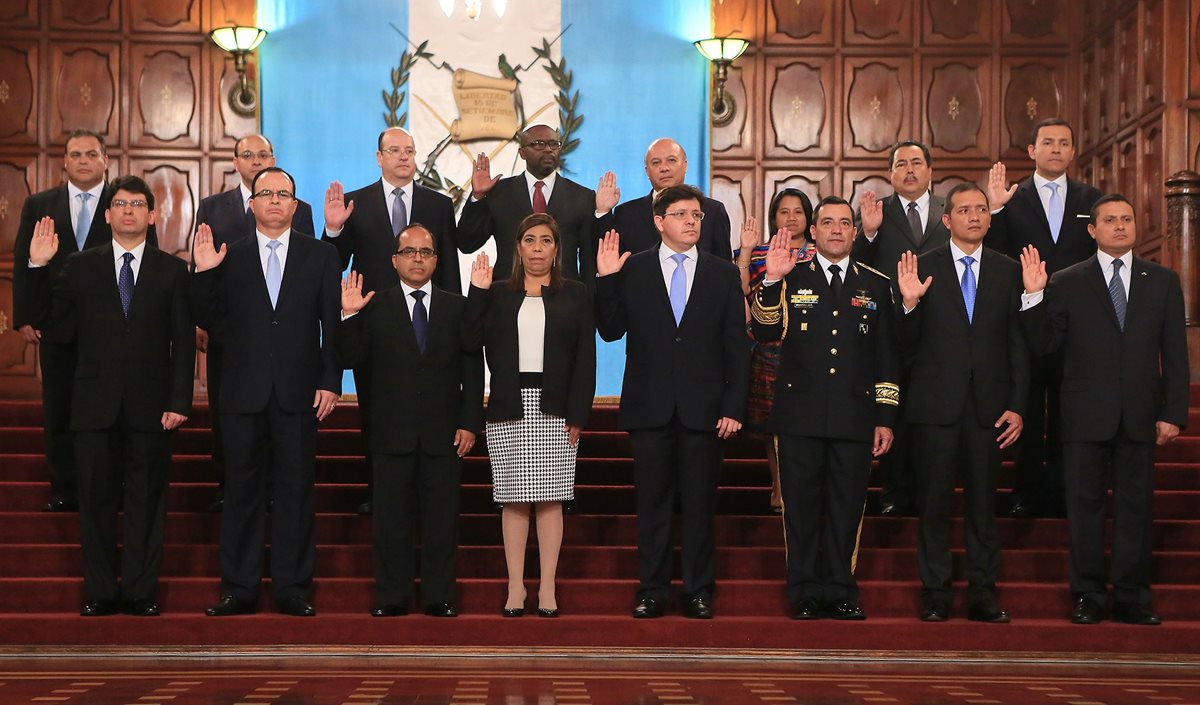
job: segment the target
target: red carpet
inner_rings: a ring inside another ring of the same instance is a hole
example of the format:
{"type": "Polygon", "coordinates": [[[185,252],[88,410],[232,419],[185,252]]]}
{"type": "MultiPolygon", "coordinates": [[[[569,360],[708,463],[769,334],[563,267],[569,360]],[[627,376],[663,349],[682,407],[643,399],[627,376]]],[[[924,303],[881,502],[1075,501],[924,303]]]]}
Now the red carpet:
{"type": "MultiPolygon", "coordinates": [[[[1193,432],[1161,451],[1157,481],[1154,562],[1156,606],[1166,623],[1158,629],[1108,624],[1086,627],[1069,625],[1065,520],[999,520],[1003,547],[1000,599],[1015,620],[1009,625],[980,625],[964,621],[961,605],[948,624],[921,624],[916,618],[915,519],[866,519],[858,567],[868,621],[860,624],[791,622],[783,592],[784,558],[780,520],[767,512],[767,472],[757,444],[741,439],[728,444],[718,506],[718,587],[715,621],[697,622],[674,617],[647,623],[626,616],[637,581],[630,446],[625,434],[615,431],[615,409],[599,406],[581,445],[578,499],[581,515],[567,517],[558,595],[563,619],[500,619],[505,580],[498,516],[492,510],[488,461],[479,453],[467,460],[462,499],[459,620],[440,620],[419,616],[380,620],[366,616],[374,602],[369,519],[352,514],[363,495],[366,469],[359,456],[354,406],[340,407],[320,431],[316,494],[318,555],[315,619],[278,617],[265,595],[259,615],[221,620],[203,617],[202,610],[218,598],[218,516],[203,511],[214,491],[205,408],[177,435],[160,594],[164,615],[156,619],[77,617],[81,596],[77,517],[73,514],[47,514],[37,511],[48,495],[42,450],[40,404],[0,401],[0,643],[56,645],[252,645],[256,644],[530,646],[817,649],[1163,654],[1200,654],[1200,431],[1200,409],[1193,409],[1193,432]]],[[[1001,476],[1001,496],[1010,484],[1011,466],[1001,476]]],[[[961,545],[961,523],[955,522],[955,545],[961,545]]]]}

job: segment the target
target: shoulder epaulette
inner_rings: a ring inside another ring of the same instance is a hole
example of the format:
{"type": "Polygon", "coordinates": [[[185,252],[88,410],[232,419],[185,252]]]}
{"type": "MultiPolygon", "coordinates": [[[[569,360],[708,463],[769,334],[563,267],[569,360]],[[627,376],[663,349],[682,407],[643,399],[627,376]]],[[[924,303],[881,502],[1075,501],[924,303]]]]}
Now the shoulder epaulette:
{"type": "Polygon", "coordinates": [[[880,271],[871,267],[860,262],[854,262],[855,265],[875,274],[884,279],[890,281],[890,277],[889,277],[880,271]]]}

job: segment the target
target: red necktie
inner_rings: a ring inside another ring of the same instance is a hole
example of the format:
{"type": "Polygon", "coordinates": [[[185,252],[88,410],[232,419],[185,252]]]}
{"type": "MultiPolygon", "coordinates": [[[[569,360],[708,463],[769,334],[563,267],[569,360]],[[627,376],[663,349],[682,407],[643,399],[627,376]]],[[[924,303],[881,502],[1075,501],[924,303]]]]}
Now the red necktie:
{"type": "Polygon", "coordinates": [[[539,180],[534,183],[534,191],[532,203],[533,211],[535,213],[543,213],[546,211],[547,205],[543,190],[544,182],[539,180]]]}

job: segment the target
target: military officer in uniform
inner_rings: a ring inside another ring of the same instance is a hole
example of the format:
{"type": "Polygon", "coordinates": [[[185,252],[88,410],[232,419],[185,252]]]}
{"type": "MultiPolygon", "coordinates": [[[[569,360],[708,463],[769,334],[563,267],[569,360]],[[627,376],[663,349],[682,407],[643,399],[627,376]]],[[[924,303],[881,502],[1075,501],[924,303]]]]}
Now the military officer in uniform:
{"type": "Polygon", "coordinates": [[[774,238],[767,256],[765,281],[752,303],[754,337],[760,341],[784,341],[767,429],[775,435],[779,456],[787,554],[787,589],[794,619],[865,619],[853,570],[872,457],[882,456],[891,446],[899,401],[898,356],[893,336],[894,306],[888,277],[849,258],[856,232],[851,206],[842,198],[826,197],[817,204],[810,229],[818,253],[811,262],[797,266],[788,246],[786,234],[774,238]]]}

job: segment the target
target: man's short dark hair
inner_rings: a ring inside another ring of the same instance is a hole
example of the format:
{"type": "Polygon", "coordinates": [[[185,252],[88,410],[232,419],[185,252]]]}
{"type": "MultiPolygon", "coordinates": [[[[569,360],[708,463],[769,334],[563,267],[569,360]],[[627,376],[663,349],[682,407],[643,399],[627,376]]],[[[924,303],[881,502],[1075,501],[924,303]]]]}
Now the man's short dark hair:
{"type": "Polygon", "coordinates": [[[823,208],[827,206],[840,205],[844,205],[851,209],[852,214],[853,209],[848,201],[838,196],[826,196],[820,200],[814,208],[812,222],[810,225],[815,224],[820,220],[820,213],[823,208]]]}
{"type": "Polygon", "coordinates": [[[669,207],[675,203],[686,200],[695,200],[702,205],[704,200],[704,195],[698,188],[685,184],[664,188],[653,200],[653,214],[664,218],[669,207]]]}
{"type": "Polygon", "coordinates": [[[1103,205],[1111,203],[1125,203],[1135,210],[1132,202],[1123,195],[1119,193],[1111,193],[1101,196],[1093,205],[1090,212],[1090,223],[1095,226],[1100,209],[1103,205]]]}
{"type": "Polygon", "coordinates": [[[946,196],[945,202],[946,204],[946,212],[950,211],[953,204],[953,198],[958,194],[972,191],[981,193],[984,197],[986,203],[990,210],[990,201],[985,190],[977,184],[973,182],[962,182],[952,187],[946,196]]]}
{"type": "Polygon", "coordinates": [[[907,147],[918,147],[922,152],[927,166],[931,166],[932,164],[929,148],[923,143],[919,141],[910,139],[898,142],[891,147],[888,157],[888,165],[890,170],[894,164],[895,155],[899,149],[907,147]]]}
{"type": "Polygon", "coordinates": [[[235,157],[239,156],[240,152],[240,146],[243,140],[253,137],[258,137],[267,142],[270,149],[273,155],[273,144],[269,138],[261,134],[254,134],[250,135],[247,135],[238,139],[235,143],[233,151],[235,157]]]}
{"type": "Polygon", "coordinates": [[[153,193],[147,183],[140,177],[133,175],[128,175],[124,176],[120,176],[110,183],[109,188],[110,193],[114,194],[119,190],[123,190],[130,193],[135,193],[141,195],[146,202],[148,210],[153,211],[155,206],[155,199],[153,193]]]}
{"type": "Polygon", "coordinates": [[[262,170],[255,176],[251,187],[252,195],[258,192],[257,183],[264,175],[271,173],[282,173],[290,182],[294,197],[295,195],[295,182],[293,177],[285,170],[277,166],[273,166],[262,170]]]}
{"type": "Polygon", "coordinates": [[[66,144],[75,139],[90,137],[95,139],[99,145],[101,156],[107,156],[107,149],[103,137],[98,133],[92,130],[80,128],[73,130],[69,133],[64,148],[64,152],[66,149],[66,144]]]}
{"type": "Polygon", "coordinates": [[[1057,126],[1063,126],[1067,128],[1071,135],[1072,145],[1075,145],[1075,134],[1072,125],[1063,118],[1053,117],[1044,119],[1036,123],[1032,128],[1029,140],[1029,145],[1032,146],[1037,144],[1039,134],[1040,130],[1046,127],[1057,126]]]}

